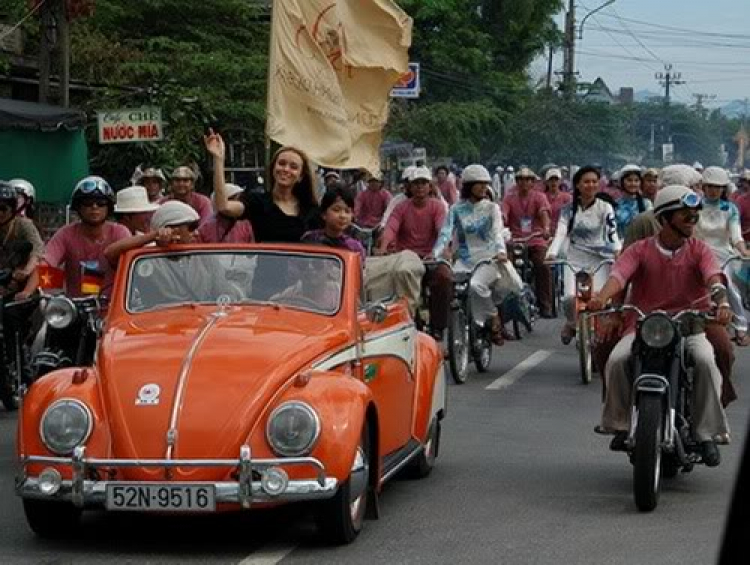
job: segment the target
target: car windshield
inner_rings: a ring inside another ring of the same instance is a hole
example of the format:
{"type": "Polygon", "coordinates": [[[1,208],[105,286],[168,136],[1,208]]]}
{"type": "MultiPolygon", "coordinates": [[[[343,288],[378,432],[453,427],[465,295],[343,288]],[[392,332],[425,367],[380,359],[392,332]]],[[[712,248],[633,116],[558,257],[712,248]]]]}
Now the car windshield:
{"type": "Polygon", "coordinates": [[[126,310],[135,313],[189,304],[247,304],[258,303],[295,308],[332,316],[338,311],[341,303],[343,270],[341,261],[338,257],[314,254],[231,251],[194,251],[149,255],[136,259],[131,266],[126,301],[126,310]]]}

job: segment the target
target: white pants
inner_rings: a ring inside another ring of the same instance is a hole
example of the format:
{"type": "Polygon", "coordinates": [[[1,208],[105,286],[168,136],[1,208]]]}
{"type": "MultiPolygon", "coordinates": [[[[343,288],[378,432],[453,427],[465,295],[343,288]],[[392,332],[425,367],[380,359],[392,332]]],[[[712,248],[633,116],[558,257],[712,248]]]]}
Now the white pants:
{"type": "Polygon", "coordinates": [[[485,264],[477,268],[470,282],[470,297],[473,316],[476,321],[482,323],[497,314],[497,310],[496,305],[502,302],[503,298],[500,287],[501,275],[497,265],[494,263],[490,264],[485,264]]]}
{"type": "MultiPolygon", "coordinates": [[[[687,353],[695,364],[694,373],[694,399],[693,397],[695,436],[699,442],[710,440],[716,435],[729,432],[728,420],[721,404],[721,384],[722,378],[715,360],[714,351],[704,333],[686,337],[687,353]]],[[[631,355],[635,334],[631,333],[622,338],[611,353],[605,369],[606,395],[602,418],[602,427],[615,431],[628,431],[630,422],[632,380],[628,372],[628,363],[631,355]]]]}
{"type": "Polygon", "coordinates": [[[727,299],[736,317],[735,323],[738,331],[748,331],[748,321],[746,316],[742,299],[735,282],[736,272],[735,274],[736,263],[730,263],[724,268],[724,273],[727,279],[727,299]]]}

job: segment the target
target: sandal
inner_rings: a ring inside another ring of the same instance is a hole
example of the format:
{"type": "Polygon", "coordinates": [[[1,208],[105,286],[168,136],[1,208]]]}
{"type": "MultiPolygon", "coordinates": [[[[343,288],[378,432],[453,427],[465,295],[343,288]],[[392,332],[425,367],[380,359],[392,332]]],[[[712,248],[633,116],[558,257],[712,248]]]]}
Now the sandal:
{"type": "Polygon", "coordinates": [[[576,330],[575,326],[565,323],[562,329],[561,334],[561,340],[564,345],[568,345],[576,335],[576,330]]]}
{"type": "Polygon", "coordinates": [[[738,346],[743,347],[750,345],[750,336],[745,332],[737,332],[734,339],[735,342],[738,346]]]}
{"type": "Polygon", "coordinates": [[[499,316],[493,316],[490,321],[490,339],[493,344],[497,346],[501,346],[504,345],[503,327],[501,322],[499,316]]]}

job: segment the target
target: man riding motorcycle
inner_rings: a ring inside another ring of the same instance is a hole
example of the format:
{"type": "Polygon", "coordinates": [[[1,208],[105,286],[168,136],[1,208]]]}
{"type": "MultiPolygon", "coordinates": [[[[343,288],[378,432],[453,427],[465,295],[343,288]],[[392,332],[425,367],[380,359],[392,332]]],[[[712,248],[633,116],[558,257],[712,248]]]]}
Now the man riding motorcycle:
{"type": "MultiPolygon", "coordinates": [[[[635,243],[622,254],[613,267],[612,274],[603,288],[589,303],[589,310],[601,310],[613,298],[631,284],[630,302],[645,313],[661,310],[674,313],[685,309],[707,310],[710,296],[718,303],[716,318],[724,325],[732,319],[732,312],[726,297],[725,278],[709,247],[692,236],[702,205],[700,196],[686,187],[674,185],[663,188],[656,196],[654,210],[662,228],[656,236],[635,243]]],[[[721,376],[710,344],[703,331],[686,337],[687,352],[695,364],[695,433],[706,466],[716,466],[721,462],[715,439],[729,434],[728,422],[720,400],[721,376]]],[[[596,430],[614,434],[610,449],[624,451],[630,422],[630,398],[632,385],[628,369],[634,338],[634,325],[631,319],[623,336],[613,351],[605,369],[606,394],[601,426],[596,430]]]]}
{"type": "Polygon", "coordinates": [[[89,292],[83,283],[85,274],[89,273],[103,280],[99,290],[106,291],[110,287],[114,279],[115,270],[111,267],[104,254],[106,247],[116,241],[130,237],[130,231],[124,226],[106,220],[114,212],[115,196],[109,184],[99,176],[89,176],[77,183],[71,198],[71,207],[78,215],[81,220],[59,229],[48,243],[43,260],[47,265],[56,268],[63,268],[65,272],[65,290],[68,297],[76,297],[99,292],[89,292]]]}

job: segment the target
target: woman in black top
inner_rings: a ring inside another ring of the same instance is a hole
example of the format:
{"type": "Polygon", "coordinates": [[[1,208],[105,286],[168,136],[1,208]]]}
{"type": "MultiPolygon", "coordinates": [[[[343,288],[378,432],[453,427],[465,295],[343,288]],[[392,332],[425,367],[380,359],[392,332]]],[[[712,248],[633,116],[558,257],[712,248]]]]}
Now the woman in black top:
{"type": "MultiPolygon", "coordinates": [[[[322,223],[314,190],[314,178],[308,157],[300,150],[290,147],[283,147],[276,152],[270,163],[270,171],[272,179],[272,189],[270,193],[256,194],[245,191],[240,201],[228,200],[225,182],[225,145],[221,136],[210,130],[205,139],[206,148],[213,157],[215,205],[218,213],[230,217],[250,220],[256,241],[260,243],[298,243],[306,232],[320,227],[322,223]]],[[[267,299],[287,286],[289,274],[285,269],[285,263],[270,257],[259,257],[252,285],[252,296],[258,299],[267,299]]]]}
{"type": "Polygon", "coordinates": [[[290,147],[283,147],[276,152],[270,164],[270,170],[273,182],[271,192],[260,194],[245,191],[241,200],[233,202],[227,198],[224,175],[225,153],[225,145],[221,136],[211,131],[205,138],[206,148],[213,157],[214,167],[214,186],[217,212],[230,217],[250,220],[256,240],[261,243],[298,243],[304,233],[320,226],[320,215],[318,210],[314,187],[314,178],[308,157],[300,150],[290,147]]]}

